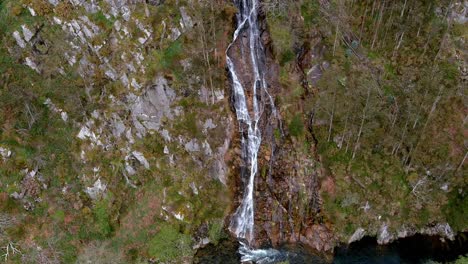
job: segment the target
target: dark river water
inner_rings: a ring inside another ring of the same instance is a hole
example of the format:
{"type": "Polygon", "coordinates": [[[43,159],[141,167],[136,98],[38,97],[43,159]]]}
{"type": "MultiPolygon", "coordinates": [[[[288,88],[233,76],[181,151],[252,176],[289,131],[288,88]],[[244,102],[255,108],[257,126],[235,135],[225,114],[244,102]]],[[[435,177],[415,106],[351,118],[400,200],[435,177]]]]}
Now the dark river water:
{"type": "MultiPolygon", "coordinates": [[[[322,256],[308,252],[299,245],[287,246],[279,249],[282,254],[272,262],[266,263],[275,263],[280,262],[292,264],[319,264],[323,263],[350,264],[386,264],[401,263],[403,264],[434,263],[430,261],[435,261],[441,263],[448,263],[454,261],[460,256],[468,254],[468,233],[464,233],[457,236],[454,241],[447,241],[443,242],[439,237],[431,236],[416,235],[408,238],[400,239],[388,245],[382,246],[377,244],[375,238],[367,237],[348,246],[336,247],[334,255],[322,256]]],[[[209,245],[198,251],[194,263],[207,264],[236,264],[240,263],[240,257],[237,252],[237,242],[226,240],[216,246],[209,245]]]]}

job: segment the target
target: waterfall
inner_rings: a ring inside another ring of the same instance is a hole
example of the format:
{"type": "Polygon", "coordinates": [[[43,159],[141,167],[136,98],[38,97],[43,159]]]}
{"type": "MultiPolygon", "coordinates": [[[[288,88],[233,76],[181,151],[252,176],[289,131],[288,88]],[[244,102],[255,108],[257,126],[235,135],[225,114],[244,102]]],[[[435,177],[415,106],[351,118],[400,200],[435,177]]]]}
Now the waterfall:
{"type": "Polygon", "coordinates": [[[254,187],[255,177],[258,171],[257,158],[262,138],[259,122],[264,109],[261,98],[265,97],[271,107],[272,113],[276,115],[276,110],[274,107],[274,100],[267,90],[267,83],[265,77],[265,51],[260,38],[260,32],[258,18],[259,0],[234,0],[239,12],[237,15],[237,27],[234,33],[232,42],[228,47],[226,53],[227,65],[232,82],[233,90],[233,97],[234,105],[241,135],[241,139],[242,159],[246,168],[245,173],[241,173],[242,180],[245,180],[245,187],[241,204],[233,215],[230,223],[229,230],[234,233],[241,242],[241,248],[240,253],[244,256],[243,260],[252,260],[251,254],[261,253],[263,255],[268,252],[275,252],[272,250],[268,251],[251,249],[250,245],[254,239],[254,187]],[[247,36],[248,53],[241,50],[241,64],[235,65],[233,58],[228,53],[241,35],[247,36]],[[240,66],[247,67],[247,70],[252,73],[252,80],[242,83],[238,73],[235,68],[240,66]],[[247,83],[251,83],[251,87],[244,87],[247,83]],[[251,97],[246,96],[246,91],[250,92],[251,97]]]}

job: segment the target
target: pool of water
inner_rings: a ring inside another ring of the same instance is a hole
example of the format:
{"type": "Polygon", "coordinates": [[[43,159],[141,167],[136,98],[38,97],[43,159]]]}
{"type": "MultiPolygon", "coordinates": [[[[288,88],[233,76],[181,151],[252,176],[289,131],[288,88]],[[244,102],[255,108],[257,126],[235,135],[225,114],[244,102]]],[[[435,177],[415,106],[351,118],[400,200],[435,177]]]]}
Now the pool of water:
{"type": "MultiPolygon", "coordinates": [[[[271,263],[277,263],[283,261],[290,264],[307,264],[311,263],[318,264],[332,263],[341,264],[394,264],[407,264],[430,263],[430,261],[435,261],[445,263],[456,260],[459,256],[468,254],[468,233],[463,233],[458,235],[454,241],[444,241],[436,236],[432,236],[416,235],[408,238],[400,239],[388,245],[382,246],[377,244],[375,238],[367,237],[348,246],[342,246],[335,248],[335,254],[326,256],[315,254],[302,247],[301,245],[286,245],[278,249],[279,252],[273,261],[258,262],[262,264],[271,263]]],[[[194,263],[207,264],[229,264],[240,263],[240,256],[238,252],[238,245],[237,241],[231,240],[225,240],[217,245],[209,245],[198,251],[194,263]]]]}

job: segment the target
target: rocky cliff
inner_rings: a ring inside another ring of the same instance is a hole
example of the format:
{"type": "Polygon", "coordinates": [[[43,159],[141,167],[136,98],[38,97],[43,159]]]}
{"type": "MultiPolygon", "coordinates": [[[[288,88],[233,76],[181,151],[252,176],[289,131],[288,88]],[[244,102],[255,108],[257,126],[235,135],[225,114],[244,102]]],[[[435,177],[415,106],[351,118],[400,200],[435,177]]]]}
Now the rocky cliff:
{"type": "MultiPolygon", "coordinates": [[[[112,0],[96,1],[74,0],[2,0],[0,4],[0,249],[5,260],[12,263],[190,263],[197,249],[233,236],[226,230],[231,216],[241,201],[243,188],[240,134],[233,106],[232,85],[226,70],[226,50],[232,38],[237,10],[230,1],[156,0],[112,0]]],[[[456,232],[467,230],[468,203],[466,196],[466,72],[467,3],[463,1],[291,1],[263,0],[259,9],[260,38],[265,48],[265,76],[278,113],[273,113],[270,100],[261,99],[264,109],[261,120],[262,141],[255,184],[255,246],[270,247],[299,243],[317,251],[330,251],[340,242],[353,242],[365,236],[375,236],[380,244],[417,233],[436,234],[451,240],[456,232]]],[[[246,66],[239,69],[241,82],[248,86],[252,73],[241,55],[247,48],[246,40],[241,37],[230,54],[237,64],[246,66]]]]}

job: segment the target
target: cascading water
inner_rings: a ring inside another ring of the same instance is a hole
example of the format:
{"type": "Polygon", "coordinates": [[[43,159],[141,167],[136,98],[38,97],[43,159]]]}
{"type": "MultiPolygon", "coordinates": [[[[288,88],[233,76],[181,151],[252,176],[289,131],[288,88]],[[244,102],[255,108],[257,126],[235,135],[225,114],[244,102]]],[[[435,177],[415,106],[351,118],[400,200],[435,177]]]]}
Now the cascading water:
{"type": "Polygon", "coordinates": [[[242,202],[232,217],[229,229],[232,232],[242,241],[240,251],[243,261],[257,261],[268,256],[274,255],[277,251],[272,249],[268,250],[260,250],[251,248],[251,244],[254,239],[254,181],[258,169],[257,162],[257,158],[262,138],[259,122],[263,112],[264,104],[262,104],[262,98],[267,99],[270,106],[272,114],[276,115],[276,111],[273,99],[267,91],[267,83],[265,77],[265,52],[260,37],[260,33],[258,19],[258,14],[259,4],[258,0],[235,0],[235,3],[239,10],[237,17],[237,27],[234,33],[233,40],[226,51],[227,65],[232,80],[234,105],[241,135],[242,158],[245,166],[247,168],[246,173],[242,173],[241,177],[246,178],[245,187],[242,202]],[[237,41],[241,34],[247,37],[248,52],[249,56],[245,56],[245,52],[241,52],[241,66],[247,66],[249,72],[254,73],[251,75],[252,80],[242,82],[237,71],[234,61],[230,55],[230,51],[237,41]],[[247,97],[245,92],[250,88],[251,96],[247,97]],[[251,83],[251,87],[245,87],[245,83],[251,83]],[[250,103],[247,99],[251,99],[250,103]]]}

